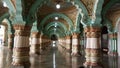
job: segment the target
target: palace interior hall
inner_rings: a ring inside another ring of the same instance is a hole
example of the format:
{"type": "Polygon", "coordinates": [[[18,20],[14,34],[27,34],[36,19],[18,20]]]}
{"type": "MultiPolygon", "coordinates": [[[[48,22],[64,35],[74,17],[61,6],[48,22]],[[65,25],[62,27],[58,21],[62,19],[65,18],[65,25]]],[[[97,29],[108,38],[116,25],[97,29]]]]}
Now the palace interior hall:
{"type": "Polygon", "coordinates": [[[0,0],[0,68],[120,68],[120,0],[0,0]]]}

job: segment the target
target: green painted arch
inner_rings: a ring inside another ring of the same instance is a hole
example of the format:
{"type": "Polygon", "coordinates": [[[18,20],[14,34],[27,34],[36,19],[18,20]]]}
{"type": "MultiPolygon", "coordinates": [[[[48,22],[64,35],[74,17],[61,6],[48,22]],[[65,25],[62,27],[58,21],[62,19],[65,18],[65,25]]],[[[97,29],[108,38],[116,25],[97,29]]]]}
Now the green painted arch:
{"type": "Polygon", "coordinates": [[[56,31],[55,30],[63,31],[62,32],[66,33],[66,31],[61,29],[61,28],[56,27],[52,27],[47,30],[43,31],[43,33],[48,33],[49,34],[48,30],[49,31],[52,30],[56,31]]]}
{"type": "Polygon", "coordinates": [[[86,22],[86,19],[90,17],[88,17],[88,13],[87,9],[83,3],[79,0],[74,0],[74,4],[76,5],[76,9],[77,7],[79,11],[78,18],[80,16],[81,17],[80,22],[84,27],[87,26],[88,22],[86,22]]]}
{"type": "Polygon", "coordinates": [[[37,22],[36,20],[33,24],[32,29],[31,27],[31,32],[39,32],[39,31],[37,27],[37,22]]]}
{"type": "Polygon", "coordinates": [[[60,26],[55,27],[54,23],[53,25],[51,25],[47,30],[43,30],[45,31],[49,30],[53,28],[60,29],[62,31],[66,32],[66,30],[65,30],[60,26]]]}
{"type": "Polygon", "coordinates": [[[72,21],[69,17],[64,14],[60,13],[54,13],[50,14],[44,18],[40,24],[40,28],[39,29],[42,30],[40,29],[42,27],[43,28],[44,23],[50,18],[57,17],[62,18],[68,23],[71,30],[72,30],[73,26],[73,22],[72,21]]]}
{"type": "Polygon", "coordinates": [[[15,7],[14,6],[11,1],[12,0],[3,0],[3,3],[4,1],[7,5],[7,6],[9,9],[10,14],[13,13],[17,12],[16,11],[15,7]]]}
{"type": "Polygon", "coordinates": [[[63,34],[67,34],[66,33],[58,28],[52,28],[48,30],[47,31],[43,33],[47,34],[51,33],[48,31],[55,31],[52,33],[56,33],[56,31],[59,31],[63,33],[63,34]]]}
{"type": "Polygon", "coordinates": [[[88,13],[87,9],[84,5],[80,0],[74,0],[74,4],[78,6],[75,6],[79,9],[83,9],[81,11],[83,12],[81,13],[85,13],[83,14],[88,15],[88,13]]]}
{"type": "Polygon", "coordinates": [[[8,34],[14,34],[14,29],[13,28],[12,21],[10,19],[6,18],[5,18],[7,22],[8,28],[8,34]]]}
{"type": "Polygon", "coordinates": [[[47,34],[46,35],[50,36],[52,32],[52,34],[57,34],[61,37],[66,36],[66,34],[65,33],[58,29],[56,31],[53,29],[54,30],[49,30],[47,34]],[[48,35],[48,33],[49,33],[49,34],[48,35]]]}
{"type": "Polygon", "coordinates": [[[54,22],[50,22],[46,27],[45,25],[45,30],[47,30],[52,26],[57,26],[61,27],[65,30],[67,30],[67,27],[62,23],[58,21],[52,21],[54,22]]]}
{"type": "Polygon", "coordinates": [[[28,15],[27,18],[27,22],[34,22],[36,20],[35,16],[35,12],[36,13],[38,8],[40,8],[43,4],[48,2],[50,0],[36,0],[34,4],[32,5],[28,15]]]}
{"type": "Polygon", "coordinates": [[[98,24],[96,25],[101,26],[102,16],[101,14],[103,13],[101,12],[103,7],[104,0],[96,0],[98,1],[95,5],[94,10],[96,18],[94,23],[91,23],[95,25],[98,24]]]}

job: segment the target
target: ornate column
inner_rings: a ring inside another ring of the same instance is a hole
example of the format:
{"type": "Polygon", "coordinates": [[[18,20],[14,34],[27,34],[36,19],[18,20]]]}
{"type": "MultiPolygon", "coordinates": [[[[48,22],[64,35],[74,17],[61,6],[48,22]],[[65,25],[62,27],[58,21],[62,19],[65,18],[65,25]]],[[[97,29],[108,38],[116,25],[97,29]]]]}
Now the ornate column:
{"type": "Polygon", "coordinates": [[[40,33],[38,32],[32,32],[31,35],[31,49],[30,47],[31,53],[37,54],[40,54],[40,33]]]}
{"type": "Polygon", "coordinates": [[[12,34],[8,34],[8,48],[12,50],[13,48],[14,43],[13,45],[14,42],[14,35],[12,34]]]}
{"type": "Polygon", "coordinates": [[[71,36],[66,36],[66,46],[67,52],[71,52],[71,36]]]}
{"type": "Polygon", "coordinates": [[[20,24],[16,25],[18,24],[14,25],[15,33],[14,42],[13,55],[13,60],[12,64],[15,65],[23,65],[30,64],[29,59],[29,52],[30,48],[29,43],[29,39],[31,26],[23,25],[18,25],[20,24]]]}
{"type": "Polygon", "coordinates": [[[86,58],[86,62],[83,64],[86,66],[90,65],[91,66],[98,66],[100,62],[100,53],[101,55],[100,50],[101,47],[100,44],[101,46],[100,41],[100,35],[101,35],[100,31],[101,31],[100,27],[86,27],[84,30],[86,34],[87,39],[86,40],[86,47],[85,51],[86,55],[85,58],[86,58]]]}
{"type": "Polygon", "coordinates": [[[90,60],[91,53],[90,55],[91,51],[90,53],[91,49],[90,39],[91,39],[90,27],[85,27],[84,30],[86,36],[86,40],[85,51],[85,56],[86,60],[84,64],[86,66],[90,65],[91,63],[91,58],[90,60]]]}
{"type": "Polygon", "coordinates": [[[91,47],[91,52],[90,50],[91,54],[91,57],[90,55],[91,58],[90,57],[91,60],[91,66],[98,66],[100,63],[101,52],[99,51],[101,51],[100,47],[101,49],[101,45],[100,42],[101,44],[100,40],[101,32],[101,28],[99,27],[92,27],[90,28],[91,36],[91,41],[90,39],[91,47]]]}
{"type": "Polygon", "coordinates": [[[118,55],[117,48],[117,33],[111,33],[113,34],[109,34],[110,44],[109,49],[109,53],[107,54],[114,56],[114,55],[118,55]]]}
{"type": "Polygon", "coordinates": [[[80,44],[79,37],[79,33],[73,33],[72,38],[72,51],[71,55],[76,56],[80,55],[80,44]]]}

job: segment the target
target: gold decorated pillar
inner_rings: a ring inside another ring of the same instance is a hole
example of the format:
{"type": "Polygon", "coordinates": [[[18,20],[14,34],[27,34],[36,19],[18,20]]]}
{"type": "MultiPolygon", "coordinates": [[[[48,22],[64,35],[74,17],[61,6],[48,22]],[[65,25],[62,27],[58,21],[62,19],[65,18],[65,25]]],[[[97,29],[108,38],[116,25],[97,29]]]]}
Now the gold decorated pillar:
{"type": "Polygon", "coordinates": [[[66,36],[66,48],[67,52],[70,52],[71,50],[71,36],[66,36]]]}
{"type": "Polygon", "coordinates": [[[8,34],[8,47],[9,49],[13,49],[13,44],[14,46],[13,42],[14,44],[14,35],[12,34],[8,34]]]}
{"type": "Polygon", "coordinates": [[[15,35],[14,39],[14,43],[13,54],[13,60],[12,64],[15,65],[20,65],[18,66],[23,65],[30,64],[29,59],[29,52],[30,48],[29,43],[29,38],[30,34],[31,26],[21,25],[14,25],[15,32],[14,36],[15,35]]]}
{"type": "Polygon", "coordinates": [[[31,53],[38,54],[40,54],[40,33],[38,32],[32,32],[31,35],[31,48],[30,46],[31,53]]]}
{"type": "Polygon", "coordinates": [[[91,66],[99,66],[100,65],[101,51],[101,40],[100,42],[101,38],[100,40],[101,36],[101,28],[99,27],[92,27],[90,28],[91,36],[91,41],[90,39],[91,43],[90,41],[91,45],[91,52],[90,50],[91,54],[91,66]]]}
{"type": "Polygon", "coordinates": [[[72,51],[71,55],[76,56],[80,55],[80,46],[79,35],[80,37],[79,33],[73,33],[72,38],[72,51]]]}
{"type": "Polygon", "coordinates": [[[108,54],[112,56],[117,55],[118,55],[117,48],[118,48],[117,43],[117,32],[115,32],[110,34],[109,33],[110,44],[109,42],[110,46],[109,44],[109,50],[108,54]]]}
{"type": "Polygon", "coordinates": [[[87,39],[86,37],[87,41],[86,39],[86,47],[85,51],[86,55],[85,56],[86,60],[84,64],[86,66],[90,65],[91,66],[98,66],[100,62],[100,56],[101,58],[100,53],[101,55],[100,48],[101,48],[100,44],[101,46],[100,42],[101,44],[100,39],[101,34],[100,31],[101,31],[100,27],[86,27],[84,30],[86,34],[87,39]]]}
{"type": "Polygon", "coordinates": [[[86,46],[85,51],[85,56],[86,60],[84,64],[86,66],[90,65],[91,63],[91,59],[90,58],[91,54],[90,50],[91,52],[91,48],[90,39],[91,39],[90,32],[90,27],[85,27],[84,30],[86,37],[86,43],[85,48],[86,46]]]}

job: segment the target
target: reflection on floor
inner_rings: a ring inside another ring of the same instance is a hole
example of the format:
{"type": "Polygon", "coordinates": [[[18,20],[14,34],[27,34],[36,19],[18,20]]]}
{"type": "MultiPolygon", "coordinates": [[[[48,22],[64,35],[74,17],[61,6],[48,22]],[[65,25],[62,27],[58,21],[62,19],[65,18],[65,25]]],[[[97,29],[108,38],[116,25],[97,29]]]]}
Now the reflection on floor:
{"type": "MultiPolygon", "coordinates": [[[[63,50],[63,51],[61,54],[56,47],[54,47],[49,50],[45,52],[40,55],[31,55],[30,57],[30,61],[31,65],[29,66],[13,66],[11,65],[12,59],[12,51],[8,50],[7,48],[2,46],[1,48],[0,46],[0,68],[80,68],[81,65],[82,67],[85,59],[84,56],[80,56],[76,57],[72,56],[68,53],[63,50]]],[[[108,58],[108,56],[104,54],[102,60],[102,67],[85,67],[88,68],[120,68],[120,66],[118,64],[119,61],[117,57],[113,57],[109,56],[108,58]]]]}

